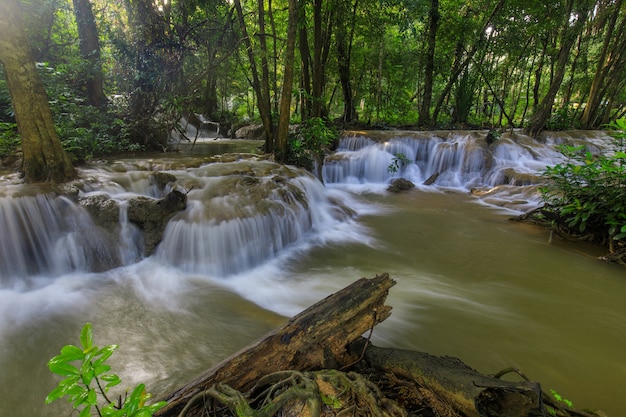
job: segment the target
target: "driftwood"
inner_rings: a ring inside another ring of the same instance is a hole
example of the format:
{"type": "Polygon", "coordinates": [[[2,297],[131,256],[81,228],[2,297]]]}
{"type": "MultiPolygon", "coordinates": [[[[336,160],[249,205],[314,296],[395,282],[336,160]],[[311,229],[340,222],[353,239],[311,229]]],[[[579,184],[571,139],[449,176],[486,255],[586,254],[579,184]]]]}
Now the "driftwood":
{"type": "MultiPolygon", "coordinates": [[[[386,274],[370,279],[363,278],[312,306],[294,317],[282,327],[270,333],[248,348],[243,350],[209,370],[194,381],[166,397],[169,404],[154,415],[158,417],[176,417],[195,395],[209,389],[218,382],[240,391],[248,390],[262,377],[271,373],[284,370],[307,370],[340,367],[350,363],[354,359],[347,353],[346,346],[389,316],[392,309],[384,304],[389,289],[396,283],[386,274]]],[[[202,403],[185,411],[187,417],[202,415],[202,403]]]]}
{"type": "Polygon", "coordinates": [[[383,305],[389,290],[395,283],[386,273],[371,279],[363,278],[321,301],[294,317],[281,327],[208,371],[194,381],[164,398],[168,403],[155,417],[244,416],[271,417],[278,415],[323,417],[345,415],[368,417],[438,416],[443,417],[544,417],[549,412],[555,415],[585,417],[595,415],[562,406],[543,393],[539,383],[528,381],[512,382],[499,379],[502,375],[488,376],[475,371],[458,359],[411,351],[376,347],[362,336],[390,315],[391,307],[383,305]]]}
{"type": "MultiPolygon", "coordinates": [[[[416,390],[426,389],[432,392],[431,396],[437,400],[429,405],[438,410],[440,414],[459,415],[470,417],[505,417],[545,416],[540,384],[533,382],[509,382],[479,373],[456,358],[434,356],[427,353],[378,347],[369,345],[365,351],[364,361],[378,372],[393,375],[397,384],[401,381],[414,385],[416,390]]],[[[360,340],[351,345],[350,349],[355,353],[363,351],[366,341],[360,340]]]]}

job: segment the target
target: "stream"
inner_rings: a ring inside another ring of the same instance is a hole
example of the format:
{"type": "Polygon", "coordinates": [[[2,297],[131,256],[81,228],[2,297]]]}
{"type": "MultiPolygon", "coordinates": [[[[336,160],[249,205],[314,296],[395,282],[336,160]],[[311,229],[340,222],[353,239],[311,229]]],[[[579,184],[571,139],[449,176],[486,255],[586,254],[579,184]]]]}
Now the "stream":
{"type": "Polygon", "coordinates": [[[260,160],[245,160],[207,164],[209,154],[256,152],[259,144],[251,141],[208,141],[197,144],[192,155],[183,145],[180,153],[111,158],[80,169],[77,196],[103,194],[121,203],[137,195],[159,198],[165,190],[156,189],[149,175],[155,170],[171,173],[188,196],[188,208],[170,220],[156,253],[144,258],[141,239],[120,208],[120,228],[113,231],[98,227],[78,203],[43,186],[22,186],[14,175],[5,175],[0,182],[0,401],[0,417],[69,416],[69,405],[62,400],[47,406],[43,401],[59,380],[45,366],[64,344],[77,344],[81,325],[91,321],[97,345],[120,344],[110,362],[126,387],[143,381],[156,397],[183,385],[209,367],[236,352],[313,303],[360,278],[387,272],[396,282],[386,302],[394,308],[391,317],[375,328],[372,339],[374,344],[458,357],[474,369],[490,374],[512,366],[581,407],[602,409],[611,417],[625,414],[626,276],[623,268],[596,260],[602,248],[555,239],[550,244],[548,231],[509,219],[539,204],[537,172],[560,159],[554,146],[563,143],[584,144],[592,151],[602,151],[609,140],[602,132],[564,132],[537,143],[517,132],[505,134],[494,146],[482,142],[487,132],[353,132],[346,134],[335,154],[328,157],[322,170],[325,185],[303,170],[260,160]],[[397,195],[384,191],[390,182],[401,176],[416,184],[416,188],[397,195]],[[388,168],[400,153],[412,162],[392,173],[388,168]],[[433,186],[422,184],[437,173],[433,186]]]}

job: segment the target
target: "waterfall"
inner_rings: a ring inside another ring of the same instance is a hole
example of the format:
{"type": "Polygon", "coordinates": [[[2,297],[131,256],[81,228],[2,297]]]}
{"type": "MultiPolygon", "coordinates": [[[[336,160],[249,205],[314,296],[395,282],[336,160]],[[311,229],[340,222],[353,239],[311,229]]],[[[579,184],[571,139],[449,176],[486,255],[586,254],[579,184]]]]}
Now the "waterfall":
{"type": "Polygon", "coordinates": [[[243,272],[269,260],[290,245],[303,239],[307,234],[322,230],[346,219],[348,211],[330,201],[321,183],[304,171],[271,164],[266,166],[270,171],[257,173],[246,170],[244,175],[236,175],[211,177],[205,168],[191,171],[196,188],[188,194],[189,201],[187,210],[169,223],[157,253],[157,259],[179,267],[186,271],[221,277],[243,272]]]}
{"type": "Polygon", "coordinates": [[[27,283],[31,276],[57,276],[75,271],[96,272],[134,263],[142,259],[144,244],[141,226],[128,221],[128,200],[138,196],[159,199],[177,187],[187,195],[187,208],[169,220],[162,237],[151,235],[151,242],[158,245],[154,258],[158,261],[189,272],[221,277],[237,274],[255,267],[275,257],[289,247],[310,237],[336,228],[352,215],[344,202],[347,194],[333,185],[358,185],[367,190],[385,187],[396,178],[404,177],[424,189],[435,190],[447,188],[472,192],[488,204],[510,207],[521,211],[538,202],[536,187],[542,180],[539,174],[545,167],[562,160],[556,146],[563,143],[583,144],[594,153],[604,150],[610,139],[601,133],[554,134],[538,141],[517,132],[505,132],[495,143],[487,144],[486,132],[393,132],[347,133],[341,140],[337,152],[327,157],[322,168],[323,177],[328,189],[305,170],[263,161],[249,161],[203,164],[197,160],[123,160],[82,170],[82,179],[76,183],[79,201],[50,192],[33,196],[31,192],[0,194],[0,285],[27,283]],[[155,166],[169,166],[166,172],[152,172],[155,166]],[[431,187],[422,184],[429,178],[434,179],[431,187]],[[96,213],[105,219],[95,222],[96,213]],[[343,192],[338,198],[333,192],[343,192]]]}
{"type": "Polygon", "coordinates": [[[584,145],[590,152],[601,152],[609,146],[610,138],[602,132],[594,132],[593,136],[587,133],[553,133],[542,140],[536,140],[524,135],[519,131],[504,132],[500,138],[489,144],[486,139],[487,132],[400,132],[347,132],[340,141],[337,151],[327,157],[322,171],[324,182],[330,185],[366,185],[374,188],[378,185],[387,185],[397,178],[402,177],[425,189],[449,188],[468,191],[477,189],[482,193],[491,193],[497,189],[507,189],[508,193],[525,192],[520,189],[514,191],[509,187],[532,186],[542,183],[541,172],[548,166],[562,161],[562,156],[556,146],[561,144],[584,145]],[[424,182],[434,178],[431,187],[423,186],[424,182]]]}
{"type": "Polygon", "coordinates": [[[28,277],[41,274],[57,276],[68,272],[105,269],[119,257],[116,243],[107,239],[105,233],[100,233],[85,210],[76,203],[67,198],[46,194],[36,196],[0,197],[0,229],[3,233],[0,237],[0,283],[22,283],[28,286],[28,277]]]}

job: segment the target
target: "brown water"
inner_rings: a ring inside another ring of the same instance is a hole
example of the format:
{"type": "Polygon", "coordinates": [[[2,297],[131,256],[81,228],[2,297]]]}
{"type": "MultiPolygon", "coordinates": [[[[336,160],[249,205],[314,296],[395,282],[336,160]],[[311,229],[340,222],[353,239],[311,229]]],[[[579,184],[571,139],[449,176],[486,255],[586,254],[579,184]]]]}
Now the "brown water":
{"type": "Polygon", "coordinates": [[[92,321],[97,344],[117,343],[122,346],[112,358],[113,369],[129,385],[144,381],[154,394],[163,394],[193,379],[197,374],[284,322],[288,317],[359,278],[387,272],[397,281],[386,303],[393,306],[393,315],[373,332],[376,345],[415,349],[433,354],[457,356],[480,372],[491,373],[513,366],[543,384],[544,390],[554,389],[580,408],[600,408],[612,416],[626,415],[626,399],[622,393],[626,380],[626,362],[623,355],[626,344],[626,274],[624,268],[603,263],[594,258],[602,252],[595,247],[558,241],[549,244],[547,231],[507,220],[512,215],[480,204],[467,193],[413,191],[402,195],[368,194],[346,200],[362,214],[354,222],[319,233],[304,244],[293,245],[278,257],[246,273],[218,279],[184,271],[153,258],[104,273],[73,273],[53,278],[33,278],[30,287],[0,288],[0,417],[30,417],[38,415],[69,415],[68,404],[43,405],[44,398],[59,380],[48,372],[45,363],[66,343],[77,343],[81,326],[92,321]]]}

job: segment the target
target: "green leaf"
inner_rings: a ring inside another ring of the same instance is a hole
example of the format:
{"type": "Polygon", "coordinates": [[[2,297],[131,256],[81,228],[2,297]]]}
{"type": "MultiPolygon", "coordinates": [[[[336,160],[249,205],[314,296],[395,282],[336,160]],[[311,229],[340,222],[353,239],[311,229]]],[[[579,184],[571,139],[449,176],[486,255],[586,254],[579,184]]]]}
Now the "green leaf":
{"type": "Polygon", "coordinates": [[[84,356],[83,351],[75,345],[65,345],[61,350],[61,356],[65,362],[69,362],[77,360],[82,360],[84,356]]]}
{"type": "Polygon", "coordinates": [[[80,413],[78,417],[90,417],[91,405],[89,405],[84,408],[83,409],[80,413]]]}
{"type": "Polygon", "coordinates": [[[76,367],[65,362],[59,362],[51,360],[48,364],[50,371],[61,376],[66,376],[79,375],[79,371],[76,367]]]}
{"type": "Polygon", "coordinates": [[[117,385],[121,383],[121,379],[117,375],[113,374],[109,374],[101,376],[101,379],[107,383],[105,387],[105,389],[107,392],[109,388],[117,385]]]}
{"type": "Polygon", "coordinates": [[[117,345],[107,345],[97,351],[98,352],[94,355],[98,358],[94,361],[94,366],[98,367],[100,365],[106,361],[114,352],[119,346],[117,345]]]}
{"type": "Polygon", "coordinates": [[[101,365],[94,368],[94,374],[95,376],[99,376],[105,373],[106,372],[110,371],[111,367],[112,366],[106,365],[101,365]]]}
{"type": "Polygon", "coordinates": [[[93,335],[92,326],[90,323],[86,323],[82,329],[81,331],[80,338],[81,343],[86,354],[92,347],[93,345],[93,335]]]}

